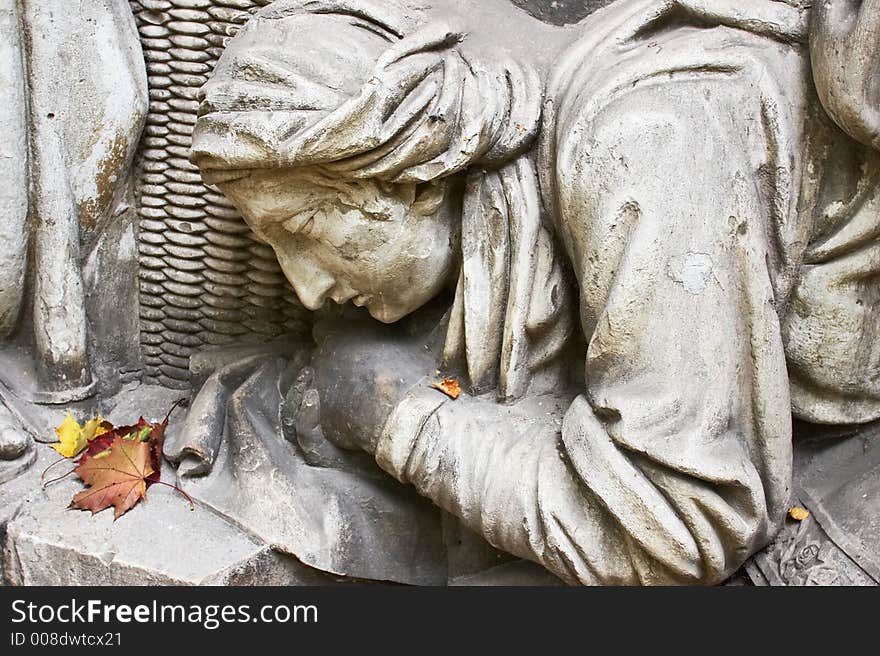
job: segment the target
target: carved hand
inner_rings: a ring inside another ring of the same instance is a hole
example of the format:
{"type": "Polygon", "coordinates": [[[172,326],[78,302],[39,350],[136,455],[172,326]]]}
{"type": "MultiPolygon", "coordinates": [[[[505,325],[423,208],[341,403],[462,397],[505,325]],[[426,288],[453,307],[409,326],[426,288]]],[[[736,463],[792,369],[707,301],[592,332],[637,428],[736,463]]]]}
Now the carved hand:
{"type": "Polygon", "coordinates": [[[321,451],[321,443],[325,438],[343,449],[361,449],[373,454],[381,431],[389,415],[407,391],[434,368],[434,359],[421,340],[408,335],[396,327],[366,321],[356,327],[350,322],[326,322],[316,328],[319,344],[312,360],[312,366],[301,374],[298,384],[302,391],[294,422],[298,441],[306,452],[321,451]]]}

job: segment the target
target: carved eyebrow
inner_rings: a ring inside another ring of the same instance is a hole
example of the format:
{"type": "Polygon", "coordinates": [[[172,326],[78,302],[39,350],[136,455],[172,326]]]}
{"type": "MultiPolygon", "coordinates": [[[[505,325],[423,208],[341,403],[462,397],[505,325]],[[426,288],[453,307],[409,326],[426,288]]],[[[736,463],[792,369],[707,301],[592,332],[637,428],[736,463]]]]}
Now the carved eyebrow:
{"type": "Polygon", "coordinates": [[[350,193],[351,189],[352,181],[347,181],[336,179],[327,174],[317,171],[308,176],[308,181],[318,188],[326,192],[333,192],[343,194],[350,193]]]}

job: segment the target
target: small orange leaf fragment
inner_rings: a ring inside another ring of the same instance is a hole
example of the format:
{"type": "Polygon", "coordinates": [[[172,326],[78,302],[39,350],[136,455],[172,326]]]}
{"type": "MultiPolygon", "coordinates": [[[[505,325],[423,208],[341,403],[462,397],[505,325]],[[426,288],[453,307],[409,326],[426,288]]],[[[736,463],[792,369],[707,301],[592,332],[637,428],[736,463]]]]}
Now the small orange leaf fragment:
{"type": "Polygon", "coordinates": [[[442,392],[454,400],[460,396],[461,392],[461,388],[457,379],[453,378],[444,378],[443,381],[432,383],[431,387],[436,389],[442,392]]]}
{"type": "Polygon", "coordinates": [[[802,521],[806,519],[810,515],[809,511],[801,507],[796,506],[789,509],[788,513],[791,518],[796,521],[802,521]]]}

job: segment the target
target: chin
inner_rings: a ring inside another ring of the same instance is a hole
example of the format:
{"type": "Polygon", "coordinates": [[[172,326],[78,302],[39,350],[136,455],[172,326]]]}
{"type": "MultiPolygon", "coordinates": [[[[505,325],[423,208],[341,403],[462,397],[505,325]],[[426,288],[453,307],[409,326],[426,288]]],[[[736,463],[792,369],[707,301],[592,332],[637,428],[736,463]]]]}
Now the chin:
{"type": "Polygon", "coordinates": [[[384,306],[380,307],[376,307],[368,305],[367,309],[370,315],[375,319],[386,324],[391,324],[398,321],[413,311],[410,309],[395,308],[384,306]]]}

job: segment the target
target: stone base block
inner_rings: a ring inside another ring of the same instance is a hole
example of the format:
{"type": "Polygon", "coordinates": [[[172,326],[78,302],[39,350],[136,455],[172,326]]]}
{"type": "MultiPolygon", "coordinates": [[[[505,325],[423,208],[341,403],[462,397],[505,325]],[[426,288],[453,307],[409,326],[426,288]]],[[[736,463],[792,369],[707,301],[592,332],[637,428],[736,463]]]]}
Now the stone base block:
{"type": "MultiPolygon", "coordinates": [[[[72,478],[54,483],[44,490],[38,485],[40,472],[57,457],[49,448],[39,444],[39,461],[26,475],[0,487],[0,502],[5,528],[3,571],[5,584],[14,585],[316,585],[332,583],[337,580],[305,566],[291,557],[278,553],[202,507],[191,510],[187,501],[173,489],[158,485],[150,487],[146,499],[114,522],[112,509],[93,515],[83,511],[66,509],[70,500],[83,484],[72,478]]],[[[61,470],[68,465],[64,463],[53,470],[61,470]]]]}

